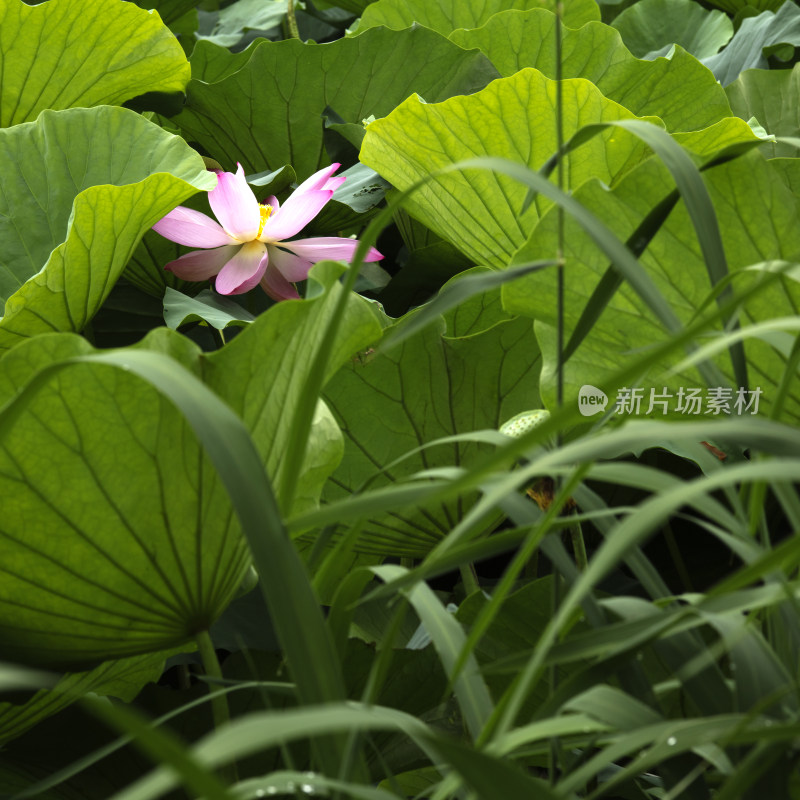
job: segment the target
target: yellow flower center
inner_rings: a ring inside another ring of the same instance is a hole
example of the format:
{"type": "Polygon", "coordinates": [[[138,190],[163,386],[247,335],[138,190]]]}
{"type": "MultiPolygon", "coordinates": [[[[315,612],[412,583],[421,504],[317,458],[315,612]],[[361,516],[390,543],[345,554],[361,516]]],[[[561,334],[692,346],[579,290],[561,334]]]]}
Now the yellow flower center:
{"type": "Polygon", "coordinates": [[[260,218],[258,230],[256,237],[257,239],[262,235],[265,225],[271,214],[273,210],[272,206],[259,204],[260,218]]]}

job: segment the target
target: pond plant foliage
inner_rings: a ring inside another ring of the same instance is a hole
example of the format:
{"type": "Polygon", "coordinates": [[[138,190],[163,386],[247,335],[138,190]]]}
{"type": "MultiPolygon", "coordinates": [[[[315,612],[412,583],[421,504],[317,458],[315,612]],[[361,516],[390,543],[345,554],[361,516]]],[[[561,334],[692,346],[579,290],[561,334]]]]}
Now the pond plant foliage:
{"type": "Polygon", "coordinates": [[[0,0],[0,796],[5,800],[309,797],[367,800],[734,800],[800,798],[800,99],[797,74],[800,8],[793,0],[364,0],[47,0],[37,5],[0,0]]]}

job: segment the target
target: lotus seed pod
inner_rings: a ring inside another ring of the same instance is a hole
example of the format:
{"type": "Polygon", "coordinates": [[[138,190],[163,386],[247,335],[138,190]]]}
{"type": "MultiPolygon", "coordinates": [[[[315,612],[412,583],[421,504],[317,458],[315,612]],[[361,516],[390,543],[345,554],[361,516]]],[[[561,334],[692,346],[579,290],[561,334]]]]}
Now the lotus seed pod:
{"type": "Polygon", "coordinates": [[[545,422],[550,416],[550,412],[545,409],[536,409],[520,413],[504,423],[500,428],[500,432],[510,437],[517,438],[525,434],[545,422]]]}

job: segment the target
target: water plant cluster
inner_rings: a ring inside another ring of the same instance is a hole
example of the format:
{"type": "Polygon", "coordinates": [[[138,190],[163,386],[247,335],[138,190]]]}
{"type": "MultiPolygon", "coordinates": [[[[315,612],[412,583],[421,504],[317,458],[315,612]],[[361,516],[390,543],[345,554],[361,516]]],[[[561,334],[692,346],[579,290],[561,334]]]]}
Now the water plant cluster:
{"type": "Polygon", "coordinates": [[[797,60],[800,8],[793,0],[171,0],[0,0],[0,797],[6,800],[306,797],[437,800],[720,800],[800,798],[800,144],[797,60]]]}

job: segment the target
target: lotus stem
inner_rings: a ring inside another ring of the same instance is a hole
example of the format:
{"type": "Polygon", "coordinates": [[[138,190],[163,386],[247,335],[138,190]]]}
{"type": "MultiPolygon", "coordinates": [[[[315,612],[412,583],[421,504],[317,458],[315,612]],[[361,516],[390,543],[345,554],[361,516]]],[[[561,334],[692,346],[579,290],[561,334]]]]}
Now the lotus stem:
{"type": "Polygon", "coordinates": [[[299,31],[296,18],[295,11],[294,0],[288,0],[287,11],[287,19],[290,37],[293,38],[300,39],[299,31]]]}

